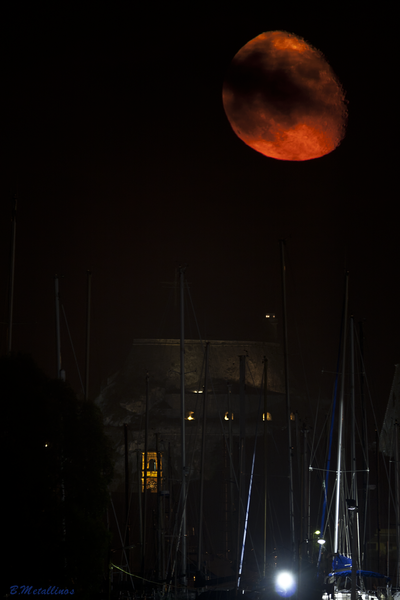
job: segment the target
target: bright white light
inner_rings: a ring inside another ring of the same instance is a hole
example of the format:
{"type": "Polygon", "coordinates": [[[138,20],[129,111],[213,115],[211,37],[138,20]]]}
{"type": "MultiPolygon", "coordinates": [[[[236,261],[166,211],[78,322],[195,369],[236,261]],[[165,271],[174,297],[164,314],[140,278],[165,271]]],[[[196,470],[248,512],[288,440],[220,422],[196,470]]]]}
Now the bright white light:
{"type": "Polygon", "coordinates": [[[286,571],[278,574],[275,587],[276,591],[280,596],[285,597],[289,597],[293,595],[296,589],[296,584],[295,580],[293,576],[290,572],[286,571]]]}
{"type": "Polygon", "coordinates": [[[325,540],[321,538],[320,537],[317,541],[318,544],[323,545],[325,544],[325,540]]]}

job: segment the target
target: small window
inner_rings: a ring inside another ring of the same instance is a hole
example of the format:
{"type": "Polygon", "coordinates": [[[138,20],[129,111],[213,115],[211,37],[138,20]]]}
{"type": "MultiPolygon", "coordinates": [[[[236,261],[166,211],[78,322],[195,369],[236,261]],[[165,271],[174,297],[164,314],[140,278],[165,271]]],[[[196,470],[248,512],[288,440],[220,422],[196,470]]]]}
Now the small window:
{"type": "MultiPolygon", "coordinates": [[[[146,477],[147,475],[146,486],[147,490],[153,493],[157,493],[157,487],[158,467],[160,470],[160,477],[162,477],[162,456],[159,452],[159,457],[160,465],[158,465],[156,452],[147,452],[147,470],[146,477]]],[[[144,482],[145,458],[145,454],[146,453],[142,452],[142,493],[144,490],[144,482]]]]}

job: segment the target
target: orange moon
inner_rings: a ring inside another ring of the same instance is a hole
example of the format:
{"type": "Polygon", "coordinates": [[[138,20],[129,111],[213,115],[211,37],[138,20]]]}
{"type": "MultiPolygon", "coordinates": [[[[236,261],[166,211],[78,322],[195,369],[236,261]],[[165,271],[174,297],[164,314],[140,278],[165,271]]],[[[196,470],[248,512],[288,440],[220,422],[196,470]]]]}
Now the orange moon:
{"type": "Polygon", "coordinates": [[[347,120],[347,111],[345,95],[342,87],[322,53],[296,35],[280,31],[273,31],[261,34],[246,44],[234,57],[227,71],[223,86],[223,103],[226,114],[232,128],[239,138],[252,148],[266,156],[281,160],[304,161],[321,157],[333,151],[344,138],[347,120]]]}

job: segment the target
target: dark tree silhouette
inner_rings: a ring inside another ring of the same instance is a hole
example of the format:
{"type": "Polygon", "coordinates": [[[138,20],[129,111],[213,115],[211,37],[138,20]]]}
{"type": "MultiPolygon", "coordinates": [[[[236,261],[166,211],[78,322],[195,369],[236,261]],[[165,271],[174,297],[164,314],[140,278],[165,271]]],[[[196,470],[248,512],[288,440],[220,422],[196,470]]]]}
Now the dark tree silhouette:
{"type": "Polygon", "coordinates": [[[100,590],[106,577],[109,540],[105,520],[105,515],[109,497],[108,486],[112,476],[112,453],[108,438],[104,435],[101,413],[93,403],[79,401],[69,386],[61,381],[48,379],[29,356],[16,355],[0,358],[0,395],[2,403],[1,434],[1,447],[3,490],[3,529],[2,542],[4,559],[2,571],[3,594],[10,593],[10,586],[62,587],[75,590],[74,594],[81,598],[93,598],[100,590]]]}

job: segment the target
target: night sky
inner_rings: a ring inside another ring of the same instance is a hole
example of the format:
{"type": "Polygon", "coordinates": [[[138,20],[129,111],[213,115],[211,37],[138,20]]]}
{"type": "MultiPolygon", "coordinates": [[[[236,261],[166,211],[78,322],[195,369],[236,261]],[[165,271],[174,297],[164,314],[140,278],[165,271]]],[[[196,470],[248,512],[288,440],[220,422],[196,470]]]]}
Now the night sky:
{"type": "MultiPolygon", "coordinates": [[[[212,5],[155,3],[113,5],[93,4],[92,9],[48,8],[19,6],[4,16],[7,43],[3,52],[3,149],[0,216],[1,263],[2,349],[6,351],[7,298],[12,195],[18,193],[18,209],[13,349],[30,353],[49,376],[56,376],[54,298],[54,274],[62,275],[60,291],[82,376],[85,364],[86,270],[92,270],[92,317],[90,393],[97,396],[101,382],[123,365],[134,339],[180,337],[173,285],[177,266],[184,263],[202,339],[262,340],[266,337],[264,313],[277,312],[281,324],[280,238],[286,239],[288,303],[289,358],[299,391],[310,394],[313,403],[320,393],[330,395],[333,372],[336,364],[345,270],[350,272],[350,311],[364,323],[366,369],[376,409],[381,416],[389,395],[395,363],[399,361],[400,302],[397,164],[395,152],[398,105],[394,76],[398,66],[394,19],[382,11],[339,3],[293,10],[284,3],[242,4],[235,10],[229,2],[212,5]],[[337,150],[320,159],[295,163],[265,157],[245,145],[233,132],[222,108],[222,80],[232,58],[243,45],[264,31],[283,30],[297,34],[323,53],[347,92],[349,118],[346,137],[337,150]]],[[[79,392],[80,384],[65,324],[62,330],[63,365],[72,387],[79,392]]],[[[186,337],[198,337],[193,319],[187,326],[186,337]]]]}

